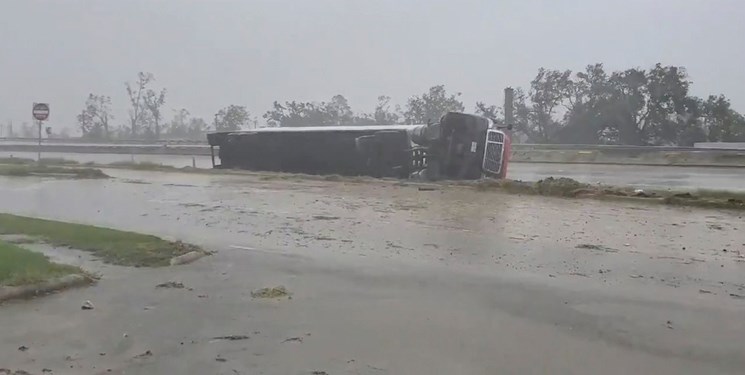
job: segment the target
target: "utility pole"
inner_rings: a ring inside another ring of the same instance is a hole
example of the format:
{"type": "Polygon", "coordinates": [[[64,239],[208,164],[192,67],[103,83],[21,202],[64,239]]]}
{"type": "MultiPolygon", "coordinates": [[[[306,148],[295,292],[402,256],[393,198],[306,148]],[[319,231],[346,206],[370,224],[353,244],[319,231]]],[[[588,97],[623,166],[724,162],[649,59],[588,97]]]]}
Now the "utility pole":
{"type": "Polygon", "coordinates": [[[515,125],[514,114],[514,89],[510,87],[504,88],[504,101],[505,123],[506,126],[515,125]]]}

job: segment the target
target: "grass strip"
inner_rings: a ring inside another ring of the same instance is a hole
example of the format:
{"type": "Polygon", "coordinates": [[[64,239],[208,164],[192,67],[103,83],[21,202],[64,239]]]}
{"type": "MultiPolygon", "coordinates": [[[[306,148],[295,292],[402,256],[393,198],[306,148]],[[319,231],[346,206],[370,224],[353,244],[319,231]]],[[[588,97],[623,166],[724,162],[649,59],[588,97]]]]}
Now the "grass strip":
{"type": "Polygon", "coordinates": [[[73,266],[59,264],[52,262],[44,254],[38,253],[4,241],[0,241],[0,286],[17,286],[38,283],[71,274],[80,274],[84,273],[78,268],[73,266]]]}
{"type": "Polygon", "coordinates": [[[42,164],[25,164],[19,163],[17,164],[0,164],[0,175],[4,176],[19,177],[34,176],[51,177],[81,179],[95,179],[110,178],[104,173],[100,169],[57,166],[53,166],[42,164]]]}
{"type": "Polygon", "coordinates": [[[168,241],[155,236],[94,226],[19,216],[0,212],[0,234],[19,234],[41,238],[51,245],[68,247],[89,252],[104,262],[124,266],[149,267],[168,266],[171,258],[200,249],[196,246],[179,242],[168,241]]]}

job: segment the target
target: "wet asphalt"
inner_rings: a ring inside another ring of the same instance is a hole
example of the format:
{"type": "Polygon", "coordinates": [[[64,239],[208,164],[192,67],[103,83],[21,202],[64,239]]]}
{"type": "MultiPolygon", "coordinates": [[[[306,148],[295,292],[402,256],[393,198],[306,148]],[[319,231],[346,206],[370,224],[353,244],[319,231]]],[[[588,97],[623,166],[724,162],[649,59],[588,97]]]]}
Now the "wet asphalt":
{"type": "Polygon", "coordinates": [[[453,187],[420,190],[416,184],[312,181],[273,175],[225,176],[107,170],[116,179],[75,181],[37,178],[0,178],[0,211],[134,230],[197,243],[216,253],[189,265],[159,269],[135,269],[103,265],[72,250],[39,249],[103,275],[98,285],[0,306],[0,368],[59,374],[117,373],[122,374],[545,374],[629,374],[739,374],[745,372],[745,276],[745,228],[741,213],[635,204],[518,196],[453,187]],[[293,294],[291,299],[267,300],[252,298],[251,290],[283,284],[293,294]],[[165,281],[183,282],[184,289],[155,288],[165,281]],[[79,309],[86,299],[95,303],[95,310],[79,309]],[[239,340],[214,339],[228,335],[249,336],[239,340]]]}

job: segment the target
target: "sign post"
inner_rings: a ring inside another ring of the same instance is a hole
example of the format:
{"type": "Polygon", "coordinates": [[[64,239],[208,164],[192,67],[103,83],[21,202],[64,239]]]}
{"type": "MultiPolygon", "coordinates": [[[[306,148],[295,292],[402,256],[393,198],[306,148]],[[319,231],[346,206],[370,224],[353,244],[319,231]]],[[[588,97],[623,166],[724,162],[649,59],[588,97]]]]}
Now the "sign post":
{"type": "Polygon", "coordinates": [[[33,118],[38,121],[38,138],[37,161],[41,163],[41,152],[42,130],[42,122],[48,119],[49,115],[49,105],[46,103],[34,103],[32,111],[33,118]]]}

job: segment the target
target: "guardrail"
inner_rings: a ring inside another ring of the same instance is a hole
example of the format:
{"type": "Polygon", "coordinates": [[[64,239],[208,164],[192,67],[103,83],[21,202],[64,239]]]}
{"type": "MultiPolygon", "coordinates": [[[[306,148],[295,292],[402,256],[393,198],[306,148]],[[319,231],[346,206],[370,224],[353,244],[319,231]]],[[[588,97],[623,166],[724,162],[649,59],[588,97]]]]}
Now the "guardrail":
{"type": "MultiPolygon", "coordinates": [[[[731,149],[717,149],[682,147],[657,147],[602,145],[549,145],[515,144],[512,149],[511,161],[529,163],[596,164],[650,165],[669,166],[732,167],[745,167],[745,150],[731,149]]],[[[43,152],[69,154],[105,154],[206,156],[211,155],[209,146],[205,144],[167,143],[155,144],[130,144],[44,143],[40,146],[34,142],[0,141],[0,152],[43,152]]]]}
{"type": "MultiPolygon", "coordinates": [[[[42,144],[96,144],[117,145],[122,144],[161,145],[165,144],[206,145],[206,135],[204,141],[186,140],[177,139],[159,140],[126,139],[118,140],[95,140],[79,138],[42,138],[42,144]]],[[[7,143],[31,143],[38,144],[38,138],[12,137],[0,137],[0,144],[7,143]]]]}
{"type": "MultiPolygon", "coordinates": [[[[596,150],[664,152],[701,151],[740,152],[745,152],[745,149],[737,149],[722,147],[691,147],[669,146],[652,146],[618,145],[578,144],[532,144],[516,143],[511,146],[515,150],[596,150]]],[[[42,140],[42,145],[65,144],[85,146],[105,146],[109,145],[114,146],[167,146],[171,145],[188,146],[207,146],[206,138],[204,141],[186,140],[126,140],[104,141],[94,141],[86,139],[76,138],[46,138],[42,140]]],[[[33,138],[5,137],[0,137],[0,146],[10,144],[30,144],[37,145],[38,139],[33,138]]]]}

